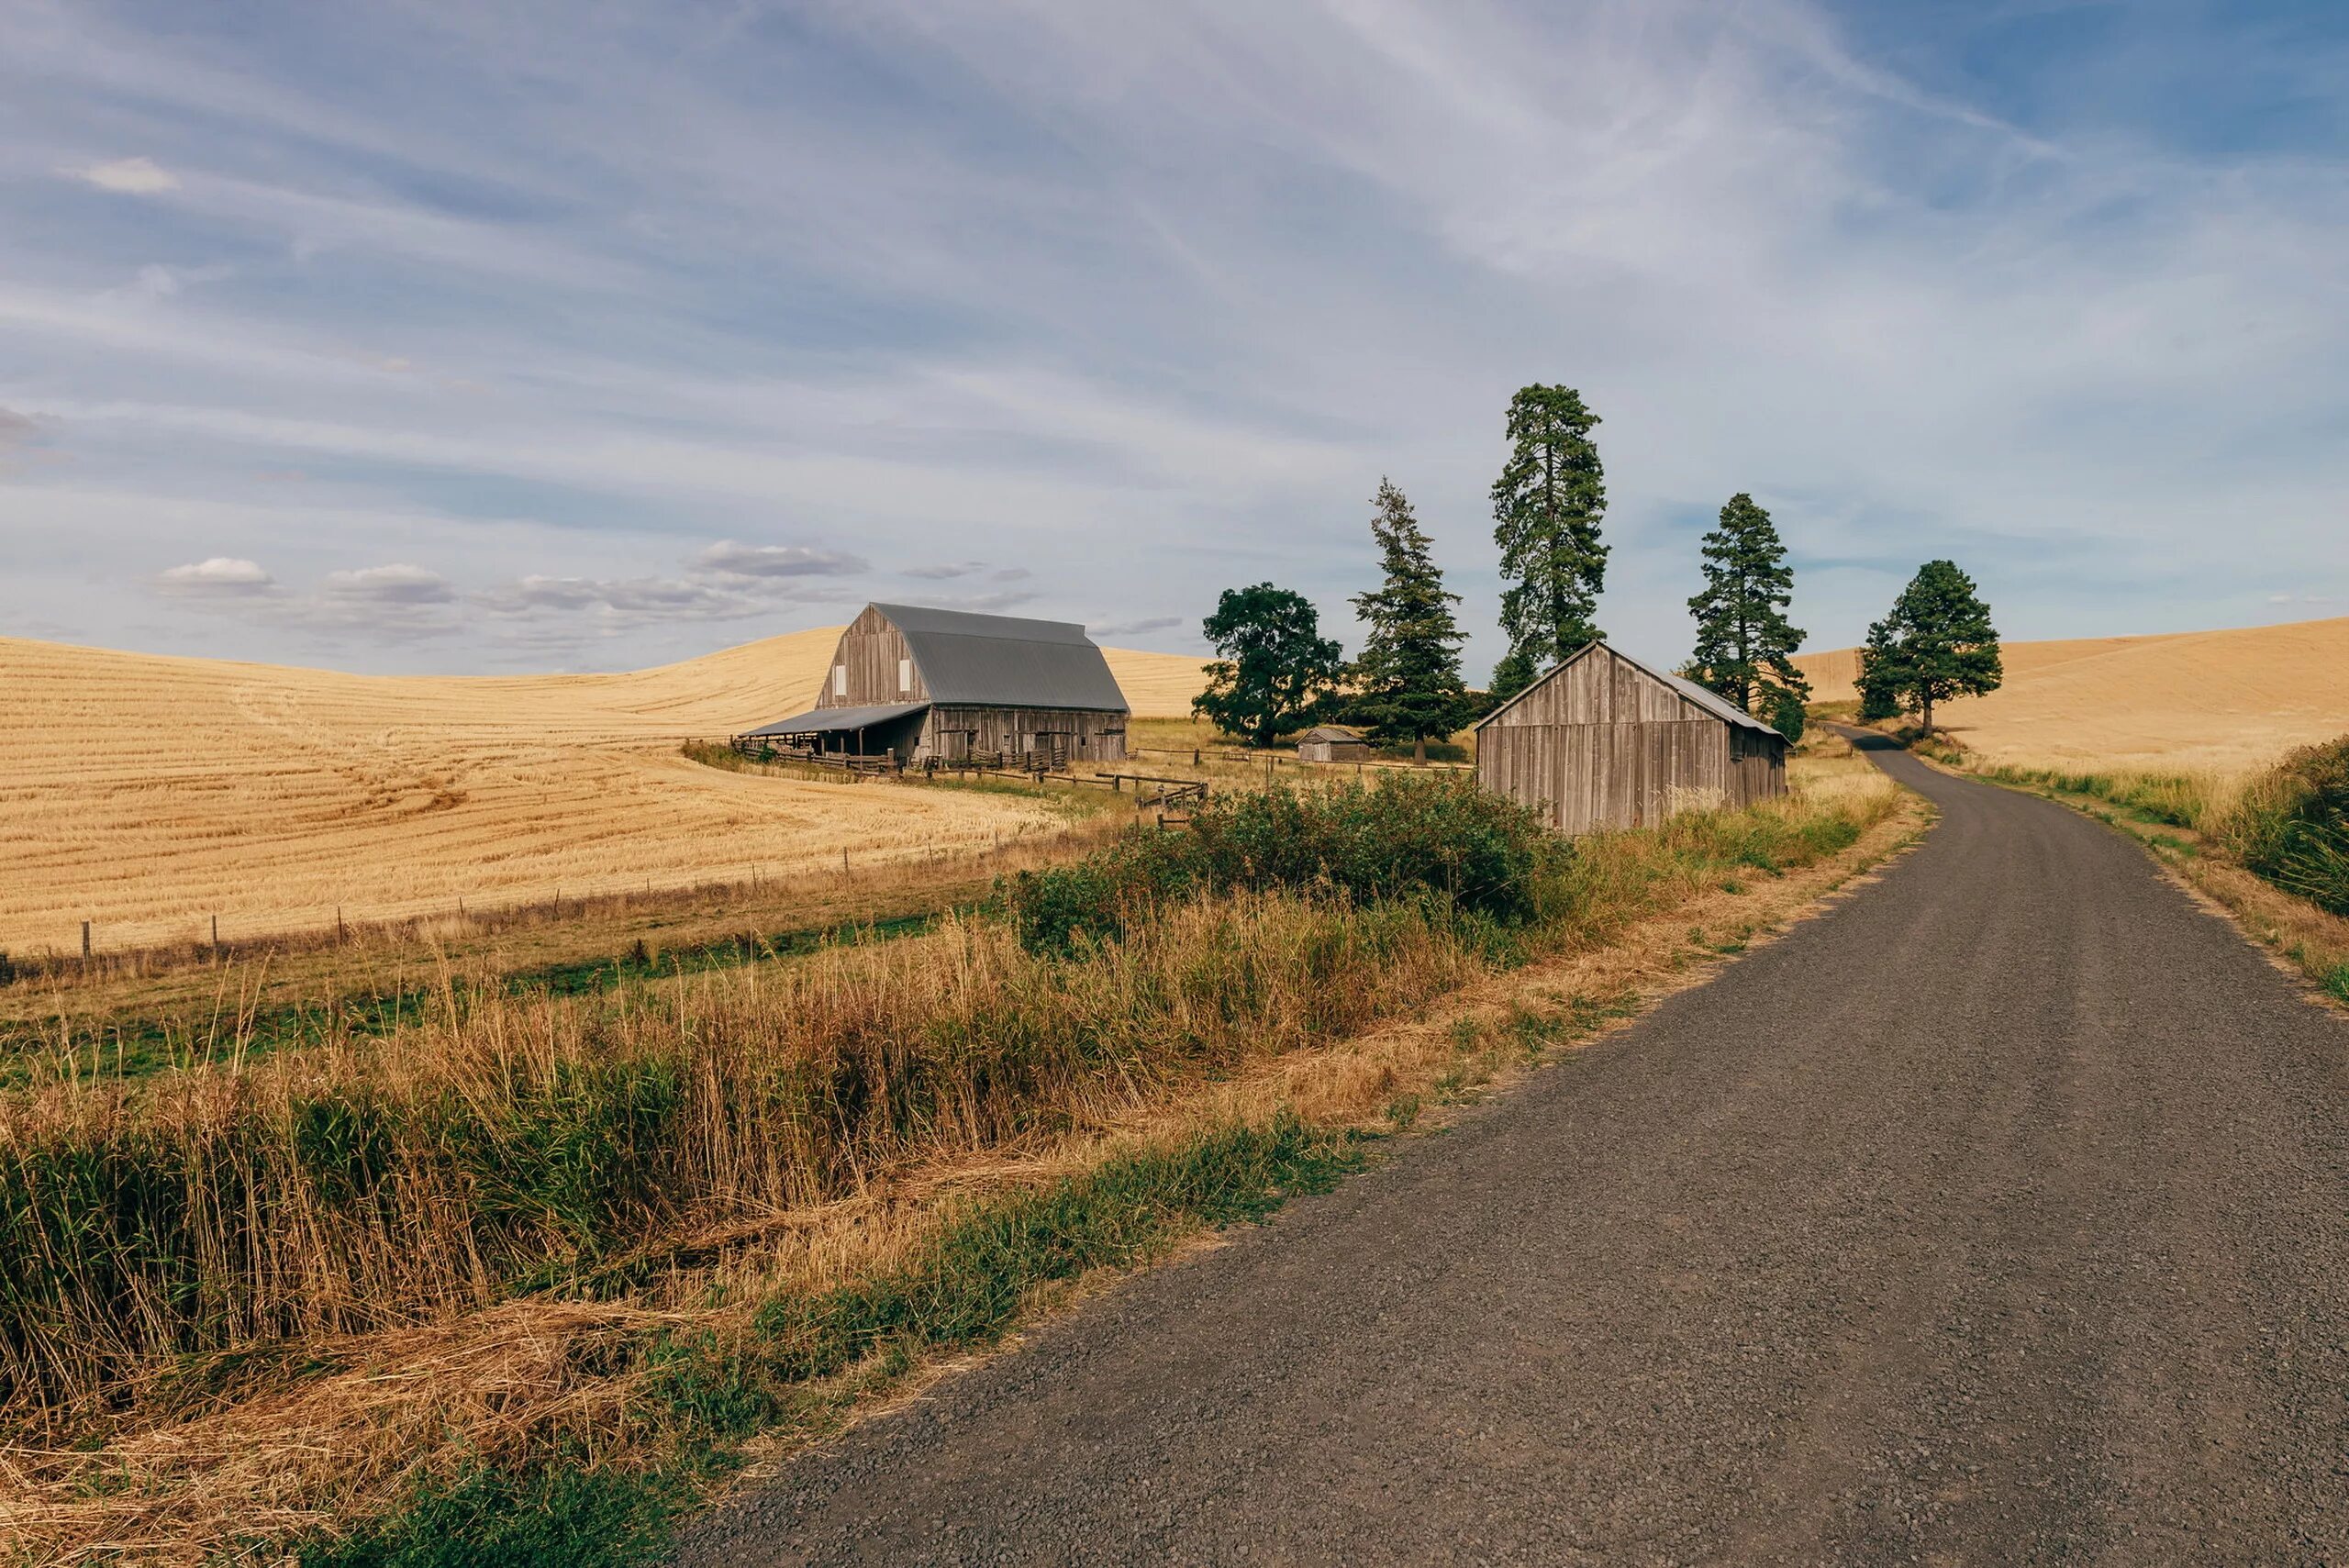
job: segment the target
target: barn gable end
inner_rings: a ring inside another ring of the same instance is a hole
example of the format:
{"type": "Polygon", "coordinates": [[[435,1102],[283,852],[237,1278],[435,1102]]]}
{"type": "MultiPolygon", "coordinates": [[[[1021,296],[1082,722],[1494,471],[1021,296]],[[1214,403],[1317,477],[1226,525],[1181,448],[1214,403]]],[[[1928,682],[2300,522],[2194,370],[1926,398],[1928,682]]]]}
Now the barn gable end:
{"type": "Polygon", "coordinates": [[[1710,692],[1653,669],[1603,643],[1590,643],[1478,723],[1477,772],[1483,786],[1547,811],[1554,827],[1568,834],[1653,825],[1680,809],[1705,805],[1744,805],[1785,792],[1785,739],[1710,692]]]}
{"type": "Polygon", "coordinates": [[[999,754],[1026,762],[1061,767],[1075,760],[1122,761],[1129,707],[1100,651],[1079,625],[875,603],[867,606],[843,631],[811,710],[752,731],[745,738],[868,756],[889,754],[907,762],[999,754]]]}

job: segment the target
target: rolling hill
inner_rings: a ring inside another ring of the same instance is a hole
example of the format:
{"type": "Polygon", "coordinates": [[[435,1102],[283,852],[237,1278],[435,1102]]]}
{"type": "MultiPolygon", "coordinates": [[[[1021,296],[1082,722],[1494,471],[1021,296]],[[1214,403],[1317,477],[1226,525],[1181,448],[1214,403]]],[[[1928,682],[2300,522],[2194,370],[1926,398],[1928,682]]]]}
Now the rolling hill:
{"type": "MultiPolygon", "coordinates": [[[[2349,617],[2247,628],[2101,639],[2006,643],[2004,686],[1985,697],[1955,701],[1936,714],[1967,745],[1996,760],[2039,766],[2081,765],[2241,771],[2263,764],[2291,747],[2349,732],[2349,617]]],[[[1844,649],[1798,657],[1820,702],[1851,699],[1857,650],[1844,649]]]]}
{"type": "MultiPolygon", "coordinates": [[[[339,906],[352,918],[385,917],[572,893],[697,883],[763,868],[770,875],[837,865],[843,846],[863,864],[970,850],[1055,825],[1054,814],[1017,797],[832,784],[735,774],[697,765],[678,753],[685,738],[721,738],[808,706],[839,633],[832,627],[786,634],[664,667],[626,673],[507,677],[377,677],[0,639],[0,716],[10,743],[0,782],[0,949],[72,948],[87,917],[106,948],[190,936],[218,913],[226,935],[330,925],[339,906]]],[[[1119,650],[1108,656],[1138,714],[1182,712],[1201,680],[1197,659],[1119,650]]]]}

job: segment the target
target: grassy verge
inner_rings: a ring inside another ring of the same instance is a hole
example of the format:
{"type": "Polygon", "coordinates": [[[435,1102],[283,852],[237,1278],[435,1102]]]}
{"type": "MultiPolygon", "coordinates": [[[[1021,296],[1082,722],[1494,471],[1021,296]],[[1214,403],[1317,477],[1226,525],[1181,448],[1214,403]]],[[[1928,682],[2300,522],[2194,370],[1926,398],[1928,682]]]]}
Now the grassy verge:
{"type": "Polygon", "coordinates": [[[1365,1134],[1307,1129],[1290,1118],[1267,1128],[1211,1129],[1171,1149],[1121,1157],[1043,1190],[963,1206],[930,1241],[883,1272],[818,1294],[778,1294],[720,1330],[649,1334],[629,1349],[663,1440],[648,1463],[599,1468],[586,1453],[558,1451],[514,1465],[477,1462],[418,1487],[390,1513],[346,1535],[314,1539],[299,1551],[304,1568],[477,1568],[483,1564],[621,1564],[647,1560],[664,1546],[671,1519],[706,1486],[741,1466],[751,1435],[821,1431],[867,1386],[907,1373],[927,1357],[992,1344],[1033,1307],[1039,1292],[1099,1271],[1146,1263],[1197,1232],[1262,1219],[1292,1195],[1325,1190],[1365,1159],[1365,1134]]]}
{"type": "MultiPolygon", "coordinates": [[[[1320,876],[1273,892],[1189,891],[1062,956],[1031,950],[1009,918],[962,921],[882,948],[832,951],[786,972],[725,971],[647,987],[622,1010],[551,997],[494,1000],[463,1020],[216,1073],[162,1077],[134,1105],[98,1088],[15,1100],[0,1134],[0,1215],[13,1255],[42,1261],[1,1287],[24,1537],[56,1553],[169,1540],[150,1560],[191,1562],[241,1538],[251,1551],[311,1531],[317,1562],[620,1560],[677,1503],[781,1435],[809,1431],[946,1350],[983,1343],[1085,1272],[1141,1260],[1360,1158],[1362,1132],[1393,1128],[1624,1013],[1640,985],[1733,950],[1836,879],[1839,853],[1887,851],[1891,793],[1863,762],[1820,762],[1795,800],[1586,840],[1544,873],[1537,916],[1508,918],[1426,886],[1364,899],[1320,876]]],[[[1396,824],[1372,812],[1365,831],[1383,842],[1396,824]]]]}

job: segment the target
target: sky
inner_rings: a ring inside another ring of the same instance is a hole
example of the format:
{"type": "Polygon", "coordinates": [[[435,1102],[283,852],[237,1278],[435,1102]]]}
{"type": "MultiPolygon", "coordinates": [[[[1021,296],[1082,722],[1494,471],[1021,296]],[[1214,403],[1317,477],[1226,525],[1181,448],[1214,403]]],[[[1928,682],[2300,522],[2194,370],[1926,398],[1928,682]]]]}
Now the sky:
{"type": "Polygon", "coordinates": [[[1461,605],[1472,682],[1502,652],[1490,500],[1510,393],[1529,382],[1572,384],[1599,414],[1611,555],[1598,621],[1631,652],[1675,662],[1687,652],[1699,538],[1731,493],[1752,493],[1787,538],[1810,647],[1851,645],[1923,560],[1955,559],[2012,639],[2175,630],[2349,615],[2349,5],[1682,0],[1582,4],[864,0],[802,5],[373,0],[368,5],[0,0],[0,634],[381,673],[632,668],[846,617],[874,598],[1082,620],[1106,643],[1191,652],[1219,590],[1266,580],[1307,594],[1352,650],[1352,595],[1375,585],[1370,498],[1385,475],[1411,497],[1461,605]]]}

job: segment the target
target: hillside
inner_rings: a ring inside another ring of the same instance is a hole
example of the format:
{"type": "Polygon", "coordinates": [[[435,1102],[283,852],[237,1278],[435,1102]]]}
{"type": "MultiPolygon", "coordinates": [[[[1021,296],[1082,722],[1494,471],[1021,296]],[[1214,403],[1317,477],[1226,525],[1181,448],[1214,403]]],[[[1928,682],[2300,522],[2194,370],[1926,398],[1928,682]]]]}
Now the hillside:
{"type": "MultiPolygon", "coordinates": [[[[1936,714],[1968,745],[1998,760],[2035,765],[2099,764],[2232,771],[2258,765],[2293,746],[2349,732],[2349,617],[2250,628],[2103,639],[2008,643],[2003,650],[2007,683],[1988,696],[1954,702],[1936,714]]],[[[1845,649],[1798,657],[1821,702],[1852,699],[1857,650],[1845,649]]]]}
{"type": "MultiPolygon", "coordinates": [[[[763,868],[769,876],[837,865],[843,846],[863,864],[969,850],[1055,825],[1052,813],[1018,798],[756,778],[704,768],[677,754],[685,738],[720,738],[809,705],[839,629],[817,628],[656,669],[612,674],[503,677],[381,677],[0,639],[0,712],[10,744],[0,784],[0,837],[11,849],[0,876],[0,951],[75,946],[85,917],[105,947],[190,936],[218,913],[226,935],[331,924],[337,906],[360,919],[599,890],[685,884],[763,868]]],[[[1139,713],[1182,711],[1198,679],[1197,660],[1116,650],[1109,655],[1139,713]]]]}

